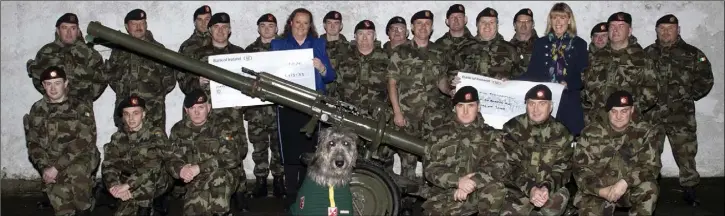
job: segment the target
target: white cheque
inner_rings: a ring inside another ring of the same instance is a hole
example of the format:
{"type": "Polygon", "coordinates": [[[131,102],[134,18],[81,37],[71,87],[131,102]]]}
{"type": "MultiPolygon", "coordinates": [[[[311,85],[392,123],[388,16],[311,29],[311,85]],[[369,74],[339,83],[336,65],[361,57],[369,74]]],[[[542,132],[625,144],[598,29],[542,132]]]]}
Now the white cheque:
{"type": "MultiPolygon", "coordinates": [[[[311,89],[316,89],[315,84],[315,73],[312,61],[313,57],[313,53],[312,49],[300,49],[296,50],[274,51],[263,52],[216,55],[208,57],[208,63],[241,75],[254,78],[254,76],[242,72],[241,68],[245,67],[258,72],[266,72],[281,78],[301,85],[311,89]]],[[[238,90],[224,85],[214,81],[210,81],[211,99],[213,109],[214,108],[266,105],[271,103],[243,94],[238,90]]]]}
{"type": "Polygon", "coordinates": [[[541,82],[519,81],[504,81],[484,76],[469,73],[459,72],[457,76],[460,77],[461,83],[456,86],[456,90],[466,86],[472,86],[478,90],[481,107],[480,111],[486,123],[500,130],[507,121],[516,116],[526,112],[526,107],[524,99],[527,91],[538,84],[543,84],[549,87],[552,92],[553,111],[551,115],[555,117],[564,87],[564,86],[557,83],[541,82]]]}

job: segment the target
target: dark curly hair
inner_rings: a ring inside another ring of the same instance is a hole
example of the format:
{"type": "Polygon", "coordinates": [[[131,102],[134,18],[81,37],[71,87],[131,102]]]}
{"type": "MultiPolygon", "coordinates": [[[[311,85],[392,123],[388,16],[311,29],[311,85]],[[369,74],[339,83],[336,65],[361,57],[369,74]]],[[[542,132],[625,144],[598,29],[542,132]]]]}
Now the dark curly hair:
{"type": "Polygon", "coordinates": [[[292,35],[292,28],[290,24],[294,18],[297,14],[298,13],[305,13],[309,16],[310,24],[308,35],[315,38],[319,37],[318,33],[317,32],[313,21],[314,19],[312,13],[308,10],[304,8],[298,8],[293,11],[289,16],[286,21],[284,28],[283,34],[281,34],[285,37],[288,37],[292,35]]]}

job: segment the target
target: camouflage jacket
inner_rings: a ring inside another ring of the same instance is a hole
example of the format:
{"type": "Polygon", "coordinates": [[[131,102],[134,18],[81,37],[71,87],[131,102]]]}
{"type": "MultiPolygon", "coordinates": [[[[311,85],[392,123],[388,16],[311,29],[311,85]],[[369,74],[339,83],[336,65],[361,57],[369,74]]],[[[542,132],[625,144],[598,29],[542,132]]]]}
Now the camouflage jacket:
{"type": "MultiPolygon", "coordinates": [[[[188,50],[184,54],[194,59],[197,59],[205,63],[208,63],[208,57],[215,55],[238,53],[242,53],[246,51],[242,48],[231,43],[230,43],[225,47],[221,49],[214,47],[211,43],[207,45],[193,50],[188,50]]],[[[181,91],[187,94],[196,89],[203,89],[207,95],[211,95],[210,86],[208,83],[203,86],[201,86],[198,75],[191,73],[177,73],[177,80],[179,80],[179,84],[181,91]]]]}
{"type": "Polygon", "coordinates": [[[194,30],[191,36],[181,44],[178,53],[182,53],[182,54],[187,50],[191,49],[191,50],[200,48],[201,47],[211,44],[211,40],[212,40],[209,32],[201,32],[195,29],[194,30]]]}
{"type": "Polygon", "coordinates": [[[426,108],[433,108],[432,106],[444,104],[442,100],[449,97],[444,97],[437,86],[440,79],[449,79],[446,75],[447,68],[444,53],[436,44],[429,42],[427,47],[420,47],[412,40],[409,41],[396,47],[393,53],[390,57],[390,62],[387,69],[387,78],[397,80],[398,99],[401,111],[405,114],[409,114],[420,120],[424,114],[426,108]]]}
{"type": "Polygon", "coordinates": [[[518,54],[522,57],[521,59],[520,66],[525,69],[524,70],[528,67],[533,52],[534,46],[534,42],[539,38],[537,33],[535,29],[532,29],[532,31],[531,35],[529,39],[525,41],[521,41],[519,40],[517,35],[514,35],[510,41],[508,42],[510,43],[518,49],[518,54]]]}
{"type": "MultiPolygon", "coordinates": [[[[123,48],[114,48],[105,66],[106,73],[108,74],[109,80],[113,80],[109,84],[116,94],[116,98],[124,98],[134,94],[149,100],[153,98],[163,98],[174,89],[176,84],[175,75],[176,71],[170,67],[163,64],[148,57],[134,53],[123,48]]],[[[147,30],[146,41],[155,45],[164,47],[164,45],[156,41],[151,32],[147,30]]]]}
{"type": "Polygon", "coordinates": [[[234,170],[242,168],[242,161],[246,156],[247,152],[247,148],[240,148],[247,139],[243,128],[237,128],[238,122],[223,122],[212,115],[210,115],[205,124],[201,126],[194,126],[190,120],[182,120],[178,122],[172,127],[170,136],[171,146],[169,155],[171,155],[166,162],[168,171],[174,178],[179,178],[179,173],[182,167],[187,164],[198,165],[200,169],[200,173],[209,173],[218,169],[234,170]]]}
{"type": "Polygon", "coordinates": [[[423,171],[424,177],[432,186],[430,194],[439,194],[457,188],[459,178],[474,172],[472,179],[476,184],[477,189],[492,181],[503,183],[510,168],[507,159],[507,155],[503,141],[503,133],[486,124],[480,114],[478,119],[467,126],[461,124],[453,120],[436,129],[425,138],[428,143],[425,148],[425,156],[423,162],[423,171]]]}
{"type": "Polygon", "coordinates": [[[89,163],[92,161],[100,159],[100,153],[96,145],[97,133],[94,113],[90,102],[70,97],[64,101],[59,103],[51,103],[45,98],[39,100],[32,105],[29,114],[25,115],[23,121],[25,129],[25,136],[27,144],[28,154],[31,162],[41,171],[50,167],[54,167],[61,172],[66,168],[73,163],[89,163]]]}
{"type": "Polygon", "coordinates": [[[573,174],[580,191],[586,194],[598,196],[598,189],[614,184],[621,179],[625,180],[631,189],[643,182],[649,181],[656,182],[661,168],[661,162],[658,147],[663,141],[664,136],[658,128],[644,122],[633,122],[622,132],[617,132],[612,129],[608,122],[596,122],[584,128],[578,141],[573,157],[573,174]]]}
{"type": "Polygon", "coordinates": [[[671,46],[667,47],[661,46],[659,40],[649,46],[645,50],[647,56],[653,60],[659,79],[661,88],[659,98],[659,104],[665,105],[669,103],[681,101],[690,103],[706,96],[708,92],[712,89],[714,82],[711,64],[703,52],[697,48],[687,43],[682,39],[678,37],[677,41],[671,46]]]}
{"type": "Polygon", "coordinates": [[[612,93],[618,90],[625,90],[631,93],[636,100],[634,105],[639,111],[643,112],[653,107],[657,100],[657,96],[660,89],[657,81],[658,77],[653,69],[652,61],[648,58],[634,36],[630,36],[629,46],[620,50],[613,50],[609,44],[600,50],[596,52],[590,60],[589,67],[583,72],[582,77],[584,87],[582,91],[582,105],[586,115],[591,115],[591,112],[599,112],[604,110],[607,97],[612,93]]]}
{"type": "Polygon", "coordinates": [[[573,149],[571,145],[573,137],[568,131],[566,127],[551,116],[545,121],[537,124],[530,120],[527,114],[522,114],[513,118],[504,124],[502,130],[506,132],[507,138],[506,145],[510,163],[512,169],[509,181],[514,186],[520,189],[523,193],[528,195],[531,189],[536,186],[546,186],[549,191],[556,191],[563,186],[569,181],[571,172],[570,160],[573,154],[573,149]]]}
{"type": "MultiPolygon", "coordinates": [[[[250,44],[245,48],[244,47],[244,51],[249,52],[260,52],[269,51],[271,46],[271,42],[269,43],[262,43],[261,37],[257,37],[257,38],[254,42],[250,44]]],[[[282,38],[278,36],[274,38],[276,39],[279,38],[282,38]]]]}
{"type": "Polygon", "coordinates": [[[351,103],[364,110],[363,113],[367,113],[377,106],[388,106],[387,101],[387,82],[386,75],[389,61],[387,54],[379,47],[375,47],[371,53],[367,55],[362,55],[355,46],[351,45],[341,50],[340,54],[344,60],[340,62],[336,70],[338,78],[334,81],[337,82],[337,90],[334,94],[338,99],[351,103]]]}
{"type": "Polygon", "coordinates": [[[71,45],[64,45],[56,32],[54,41],[43,46],[37,53],[35,59],[28,60],[26,67],[28,75],[32,80],[33,85],[40,94],[45,95],[45,91],[40,80],[40,76],[44,70],[51,66],[57,66],[61,68],[65,71],[68,80],[71,85],[69,85],[68,96],[93,102],[103,93],[107,85],[107,81],[103,71],[104,60],[100,53],[91,47],[87,46],[81,36],[71,45]]]}
{"type": "MultiPolygon", "coordinates": [[[[344,46],[345,49],[342,50],[343,53],[347,51],[344,51],[349,49],[349,47],[356,47],[356,40],[352,40],[348,42],[348,46],[344,46]]],[[[373,45],[375,49],[382,48],[382,43],[378,40],[376,38],[373,45]]],[[[343,58],[342,60],[344,60],[343,58]]]]}
{"type": "Polygon", "coordinates": [[[116,132],[112,135],[111,140],[108,144],[104,145],[104,159],[102,163],[102,174],[104,182],[110,187],[126,183],[132,188],[137,188],[136,178],[129,178],[127,182],[122,182],[122,176],[144,173],[148,170],[160,169],[165,156],[165,149],[169,148],[169,141],[167,135],[162,129],[155,127],[153,128],[145,125],[137,132],[120,131],[116,132]]]}
{"type": "Polygon", "coordinates": [[[460,52],[455,54],[453,62],[453,67],[449,72],[448,76],[452,77],[456,76],[458,72],[466,72],[499,79],[502,78],[512,79],[520,75],[527,70],[521,66],[521,58],[516,47],[504,40],[499,33],[495,38],[489,41],[483,41],[478,37],[464,45],[460,52]]]}
{"type": "MultiPolygon", "coordinates": [[[[392,56],[394,49],[391,45],[390,41],[388,41],[384,43],[382,49],[387,53],[389,57],[392,56]]],[[[411,40],[405,40],[407,41],[402,44],[408,43],[411,40]]],[[[397,48],[397,47],[398,46],[394,47],[397,48]]],[[[401,43],[400,45],[402,45],[401,43]]]]}
{"type": "Polygon", "coordinates": [[[588,47],[588,51],[590,59],[592,59],[592,58],[594,54],[595,53],[600,50],[602,49],[598,48],[597,48],[595,44],[593,43],[595,42],[590,42],[588,47]]]}
{"type": "Polygon", "coordinates": [[[318,37],[326,40],[326,49],[329,60],[330,58],[330,63],[332,67],[336,70],[337,70],[339,62],[344,59],[340,59],[340,54],[342,48],[343,50],[345,46],[348,46],[349,42],[344,35],[340,34],[338,40],[334,41],[327,41],[326,36],[326,34],[323,34],[318,37]]]}
{"type": "Polygon", "coordinates": [[[450,32],[446,32],[445,34],[435,41],[435,45],[436,44],[444,50],[444,52],[451,53],[457,53],[461,49],[463,45],[467,44],[470,40],[475,40],[475,38],[467,27],[464,27],[464,35],[460,37],[453,37],[450,32]]]}

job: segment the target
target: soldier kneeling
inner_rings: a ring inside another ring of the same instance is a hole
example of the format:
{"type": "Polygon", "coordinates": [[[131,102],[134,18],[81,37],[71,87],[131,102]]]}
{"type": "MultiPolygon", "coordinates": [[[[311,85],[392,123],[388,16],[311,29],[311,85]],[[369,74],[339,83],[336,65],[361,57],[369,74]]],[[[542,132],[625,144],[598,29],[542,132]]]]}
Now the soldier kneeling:
{"type": "Polygon", "coordinates": [[[113,197],[123,200],[114,215],[151,215],[154,199],[163,195],[171,188],[171,181],[163,166],[165,151],[169,146],[169,141],[163,129],[154,126],[146,120],[145,100],[136,96],[131,96],[120,102],[116,115],[121,117],[124,125],[123,130],[116,132],[112,135],[110,143],[104,145],[105,158],[102,164],[102,175],[107,188],[113,197]]]}
{"type": "Polygon", "coordinates": [[[662,141],[661,130],[648,123],[632,121],[635,111],[634,102],[631,94],[625,91],[618,91],[611,94],[607,100],[608,121],[596,122],[584,128],[573,157],[574,163],[574,174],[579,190],[575,197],[574,203],[579,209],[579,215],[583,216],[594,215],[613,215],[616,207],[631,207],[628,215],[652,215],[659,195],[659,187],[656,180],[661,168],[661,161],[658,146],[662,141]]]}
{"type": "Polygon", "coordinates": [[[239,149],[239,146],[243,146],[242,142],[246,142],[246,135],[243,127],[238,127],[238,122],[222,121],[221,116],[210,116],[211,107],[208,96],[201,90],[195,90],[186,95],[183,104],[189,117],[178,122],[172,127],[170,136],[173,152],[168,161],[168,168],[171,175],[175,178],[180,179],[187,183],[183,207],[184,215],[225,215],[230,212],[230,199],[238,185],[242,159],[246,156],[247,148],[239,149]]]}
{"type": "Polygon", "coordinates": [[[530,89],[525,95],[526,113],[515,117],[504,124],[503,129],[507,134],[506,146],[508,150],[512,172],[510,179],[506,184],[507,188],[507,193],[502,215],[561,215],[566,207],[570,194],[565,185],[570,180],[570,159],[573,153],[572,142],[574,138],[564,125],[551,116],[552,108],[552,92],[547,86],[539,84],[530,89]]]}
{"type": "Polygon", "coordinates": [[[427,199],[422,205],[425,215],[470,215],[478,213],[480,215],[498,215],[506,193],[503,182],[509,167],[507,160],[507,154],[503,145],[503,133],[486,124],[479,112],[480,107],[478,93],[476,89],[469,85],[458,90],[453,97],[456,118],[436,129],[427,139],[432,145],[425,146],[424,176],[428,183],[424,190],[427,191],[424,195],[427,199]]]}

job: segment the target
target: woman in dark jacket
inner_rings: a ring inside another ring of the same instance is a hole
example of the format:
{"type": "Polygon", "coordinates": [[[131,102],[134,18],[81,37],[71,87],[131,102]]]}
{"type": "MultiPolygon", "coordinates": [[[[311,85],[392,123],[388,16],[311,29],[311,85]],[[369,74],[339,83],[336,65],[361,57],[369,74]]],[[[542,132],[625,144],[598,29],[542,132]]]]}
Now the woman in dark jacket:
{"type": "Polygon", "coordinates": [[[534,47],[530,63],[525,74],[518,79],[537,82],[550,82],[559,83],[565,86],[558,109],[556,118],[565,125],[572,134],[578,136],[584,126],[584,120],[583,111],[581,103],[580,93],[583,86],[581,79],[582,71],[588,67],[588,60],[587,43],[581,38],[577,36],[575,18],[571,9],[566,3],[557,3],[552,8],[548,16],[546,31],[545,35],[535,41],[534,47]]]}

